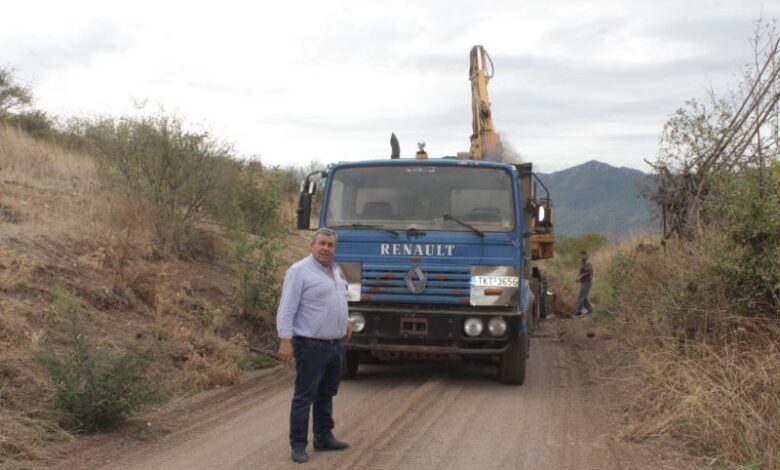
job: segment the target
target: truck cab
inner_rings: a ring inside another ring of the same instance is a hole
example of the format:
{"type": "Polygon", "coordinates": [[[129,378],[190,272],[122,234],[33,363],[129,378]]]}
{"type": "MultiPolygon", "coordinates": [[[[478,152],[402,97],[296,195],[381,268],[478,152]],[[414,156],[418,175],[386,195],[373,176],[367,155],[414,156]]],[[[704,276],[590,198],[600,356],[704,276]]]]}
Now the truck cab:
{"type": "MultiPolygon", "coordinates": [[[[521,165],[447,157],[439,159],[399,159],[341,163],[330,166],[324,174],[324,189],[318,226],[334,229],[339,239],[335,257],[345,281],[353,334],[346,346],[342,375],[354,378],[362,361],[412,358],[456,360],[472,356],[496,357],[501,382],[523,384],[530,332],[543,314],[544,286],[530,262],[553,247],[545,245],[544,238],[552,229],[549,198],[538,200],[530,164],[521,165]]],[[[308,228],[314,184],[308,177],[303,186],[299,208],[299,228],[308,228]]]]}

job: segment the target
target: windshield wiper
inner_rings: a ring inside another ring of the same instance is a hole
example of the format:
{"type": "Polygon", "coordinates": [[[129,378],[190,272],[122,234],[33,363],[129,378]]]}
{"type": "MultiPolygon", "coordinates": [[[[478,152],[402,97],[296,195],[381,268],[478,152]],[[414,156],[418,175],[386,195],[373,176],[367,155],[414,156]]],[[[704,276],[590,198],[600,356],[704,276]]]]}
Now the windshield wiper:
{"type": "Polygon", "coordinates": [[[398,231],[391,229],[383,228],[377,225],[364,224],[356,223],[346,225],[332,226],[329,228],[346,228],[346,227],[358,229],[379,229],[397,236],[399,235],[398,231]]]}
{"type": "Polygon", "coordinates": [[[470,229],[476,233],[482,238],[486,235],[481,231],[473,226],[465,222],[446,213],[442,213],[442,218],[445,220],[451,220],[461,225],[470,229]]]}

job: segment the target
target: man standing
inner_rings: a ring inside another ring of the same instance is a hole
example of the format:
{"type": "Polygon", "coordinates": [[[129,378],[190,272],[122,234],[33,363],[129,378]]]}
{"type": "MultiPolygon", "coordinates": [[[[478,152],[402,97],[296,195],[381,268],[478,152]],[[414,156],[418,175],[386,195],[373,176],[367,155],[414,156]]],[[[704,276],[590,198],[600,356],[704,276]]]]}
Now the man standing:
{"type": "Polygon", "coordinates": [[[593,269],[591,264],[588,260],[588,256],[586,251],[581,251],[580,254],[581,263],[580,272],[576,280],[576,282],[580,283],[580,287],[576,310],[572,316],[580,316],[585,308],[589,316],[593,313],[593,308],[589,301],[588,296],[590,290],[592,286],[593,276],[593,269]]]}
{"type": "Polygon", "coordinates": [[[286,273],[281,299],[277,314],[277,327],[280,343],[278,354],[283,364],[290,365],[294,356],[297,376],[290,414],[290,440],[292,460],[298,463],[306,462],[309,458],[307,453],[309,414],[313,407],[314,450],[345,450],[349,444],[338,440],[333,436],[332,397],[338,392],[344,339],[348,341],[351,335],[345,286],[337,266],[333,261],[337,241],[335,231],[322,227],[315,233],[311,243],[311,255],[295,263],[286,273]]]}

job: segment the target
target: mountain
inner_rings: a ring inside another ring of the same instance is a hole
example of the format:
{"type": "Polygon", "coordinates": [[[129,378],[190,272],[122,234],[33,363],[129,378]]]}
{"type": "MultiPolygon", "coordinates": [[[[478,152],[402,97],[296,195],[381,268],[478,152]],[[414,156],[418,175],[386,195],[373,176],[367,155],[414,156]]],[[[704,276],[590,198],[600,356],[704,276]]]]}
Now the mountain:
{"type": "MultiPolygon", "coordinates": [[[[554,203],[553,212],[556,234],[577,236],[587,232],[598,232],[603,233],[614,239],[632,232],[653,227],[652,221],[653,209],[650,203],[639,194],[639,185],[648,183],[650,176],[638,170],[623,167],[619,168],[593,160],[586,163],[560,171],[547,174],[537,174],[542,182],[550,191],[550,196],[554,203]]],[[[539,196],[543,196],[543,191],[539,187],[539,196]]]]}

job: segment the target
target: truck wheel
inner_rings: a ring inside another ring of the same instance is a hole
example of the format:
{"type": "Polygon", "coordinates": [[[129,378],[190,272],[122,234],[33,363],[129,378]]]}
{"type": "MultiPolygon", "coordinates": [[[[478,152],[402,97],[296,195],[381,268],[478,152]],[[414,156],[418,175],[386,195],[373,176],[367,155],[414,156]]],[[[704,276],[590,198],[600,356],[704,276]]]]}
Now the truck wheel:
{"type": "Polygon", "coordinates": [[[355,351],[345,351],[342,357],[341,366],[341,379],[354,379],[357,375],[359,363],[359,352],[355,351]]]}
{"type": "Polygon", "coordinates": [[[524,381],[526,369],[527,349],[527,337],[525,333],[520,336],[511,340],[508,348],[502,355],[500,359],[499,370],[499,380],[504,383],[515,385],[522,385],[524,381]]]}

